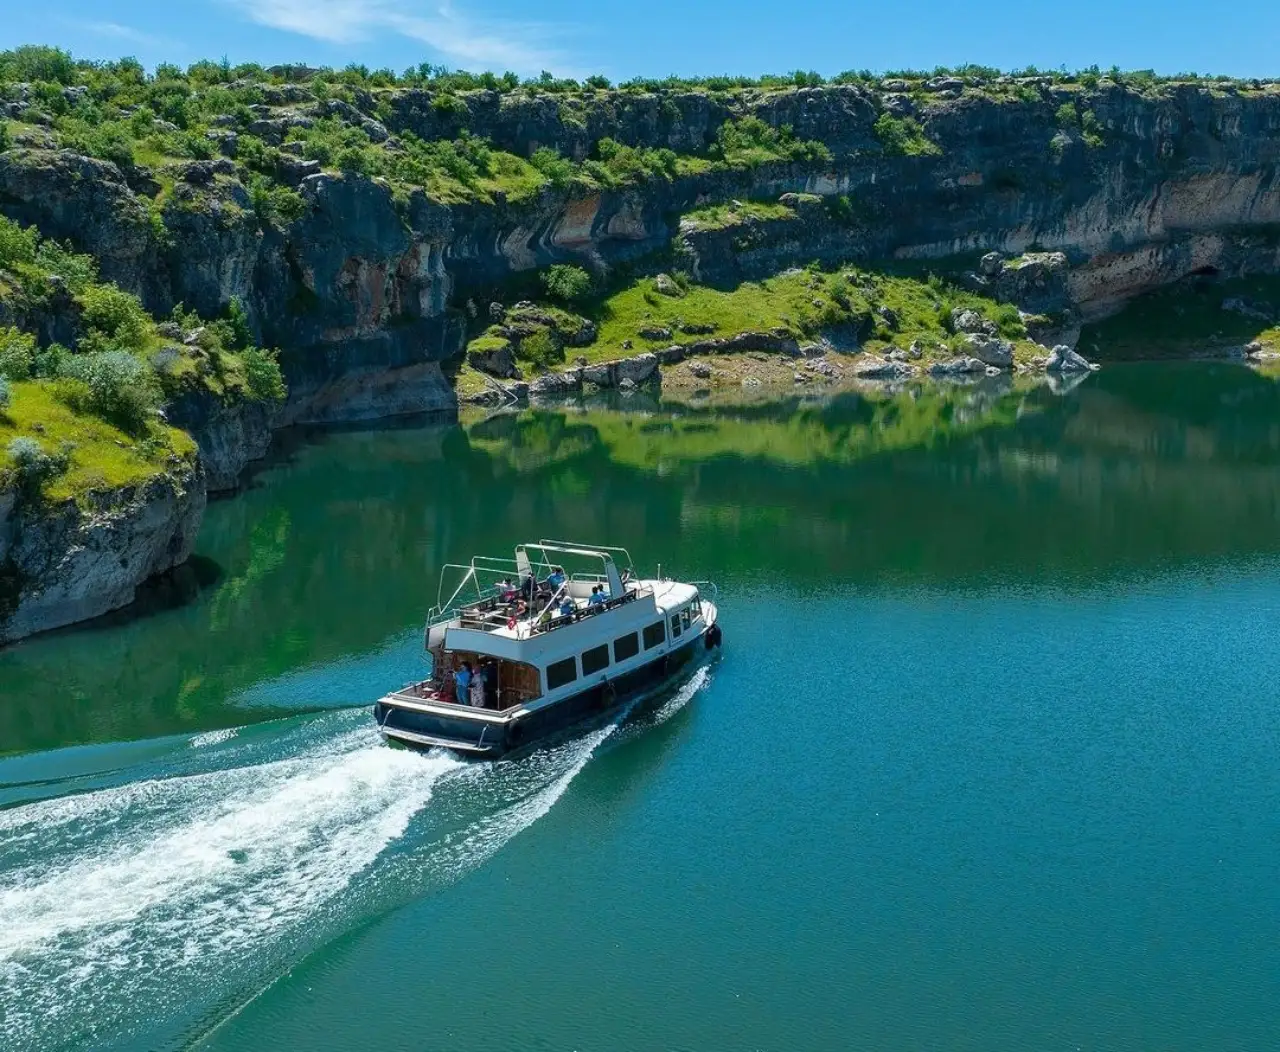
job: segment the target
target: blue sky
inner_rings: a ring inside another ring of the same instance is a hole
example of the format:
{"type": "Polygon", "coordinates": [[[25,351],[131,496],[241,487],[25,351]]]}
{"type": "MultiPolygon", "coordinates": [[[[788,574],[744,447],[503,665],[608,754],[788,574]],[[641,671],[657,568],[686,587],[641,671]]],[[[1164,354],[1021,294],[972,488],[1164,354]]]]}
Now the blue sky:
{"type": "Polygon", "coordinates": [[[845,0],[626,0],[145,0],[1,0],[0,48],[31,42],[60,44],[82,57],[136,56],[149,66],[168,60],[184,65],[201,58],[343,66],[351,61],[399,69],[425,61],[461,68],[573,75],[601,72],[617,80],[638,75],[781,72],[802,67],[830,75],[844,69],[928,68],[973,62],[1005,68],[1102,65],[1252,76],[1280,76],[1280,0],[1238,0],[1221,7],[1183,0],[986,0],[982,3],[920,0],[907,4],[845,0]]]}

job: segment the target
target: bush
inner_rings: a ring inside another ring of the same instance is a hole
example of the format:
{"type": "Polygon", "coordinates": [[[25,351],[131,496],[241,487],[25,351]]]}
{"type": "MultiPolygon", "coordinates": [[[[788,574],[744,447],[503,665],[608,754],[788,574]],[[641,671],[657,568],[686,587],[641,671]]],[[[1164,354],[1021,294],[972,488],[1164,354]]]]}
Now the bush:
{"type": "Polygon", "coordinates": [[[12,381],[20,381],[28,379],[31,375],[35,360],[36,341],[34,337],[11,327],[0,327],[0,378],[12,381]]]}
{"type": "Polygon", "coordinates": [[[517,347],[517,358],[547,368],[564,361],[564,349],[549,329],[541,329],[523,338],[517,347]]]}
{"type": "Polygon", "coordinates": [[[75,293],[81,293],[90,285],[98,281],[98,268],[95,259],[91,255],[75,253],[69,245],[64,245],[49,239],[40,241],[36,254],[36,261],[38,265],[52,273],[61,276],[70,290],[75,293]]]}
{"type": "Polygon", "coordinates": [[[893,155],[920,156],[939,155],[942,149],[926,137],[922,128],[913,118],[896,118],[885,111],[875,122],[874,131],[886,154],[893,155]]]}
{"type": "Polygon", "coordinates": [[[151,327],[149,318],[136,298],[113,284],[89,286],[76,296],[82,308],[82,321],[88,331],[89,344],[96,349],[121,348],[128,350],[141,349],[146,343],[151,327]]]}
{"type": "Polygon", "coordinates": [[[277,359],[276,352],[255,347],[248,347],[241,354],[247,388],[252,397],[261,401],[283,401],[287,393],[281,370],[277,359]]]}
{"type": "Polygon", "coordinates": [[[159,395],[153,374],[143,363],[127,352],[118,350],[68,356],[60,363],[59,378],[72,382],[60,384],[56,393],[60,399],[77,411],[92,413],[126,431],[135,434],[145,430],[152,412],[159,406],[159,395]]]}
{"type": "Polygon", "coordinates": [[[1080,126],[1080,117],[1073,103],[1065,102],[1056,110],[1055,119],[1058,127],[1064,130],[1077,130],[1080,126]]]}
{"type": "Polygon", "coordinates": [[[45,452],[38,440],[21,435],[11,440],[7,448],[7,453],[12,462],[19,487],[29,496],[36,495],[47,481],[66,470],[68,463],[67,455],[53,456],[45,452]]]}
{"type": "Polygon", "coordinates": [[[530,158],[530,164],[540,172],[557,188],[565,186],[571,181],[575,173],[575,167],[572,161],[562,156],[556,150],[546,147],[539,147],[530,158]]]}
{"type": "Polygon", "coordinates": [[[586,298],[592,290],[592,278],[582,267],[571,264],[556,264],[549,267],[545,273],[541,275],[541,281],[548,296],[565,303],[573,303],[586,298]]]}
{"type": "Polygon", "coordinates": [[[7,408],[11,402],[11,388],[8,380],[0,375],[0,412],[7,408]]]}
{"type": "Polygon", "coordinates": [[[53,47],[34,45],[25,45],[0,53],[0,80],[27,82],[54,82],[64,85],[74,84],[76,77],[76,64],[70,53],[53,47]]]}
{"type": "Polygon", "coordinates": [[[21,264],[29,264],[35,260],[39,237],[34,227],[24,228],[0,215],[0,267],[9,267],[21,264]]]}

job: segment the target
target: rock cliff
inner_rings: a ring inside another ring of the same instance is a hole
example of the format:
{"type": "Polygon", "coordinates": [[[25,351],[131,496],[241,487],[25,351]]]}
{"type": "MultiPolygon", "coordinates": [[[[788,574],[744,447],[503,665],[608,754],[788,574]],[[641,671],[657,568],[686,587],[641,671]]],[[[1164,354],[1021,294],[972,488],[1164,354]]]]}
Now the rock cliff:
{"type": "Polygon", "coordinates": [[[52,508],[25,503],[17,490],[0,491],[0,644],[91,618],[129,604],[140,583],[187,560],[207,502],[203,471],[196,465],[159,476],[142,485],[99,494],[87,508],[68,500],[52,508]]]}
{"type": "MultiPolygon", "coordinates": [[[[1117,83],[885,81],[785,89],[538,92],[534,90],[441,92],[400,86],[327,97],[302,82],[253,86],[256,101],[197,130],[220,156],[147,165],[89,157],[31,117],[31,92],[10,93],[8,115],[37,124],[0,151],[0,213],[95,255],[104,277],[137,294],[156,316],[180,304],[212,318],[238,299],[260,344],[278,348],[289,395],[283,406],[245,405],[194,394],[167,407],[169,419],[197,438],[203,467],[113,496],[93,512],[69,504],[37,518],[0,492],[0,641],[87,617],[127,602],[137,582],[185,558],[208,490],[232,489],[245,463],[264,454],[273,428],[452,408],[456,402],[441,366],[460,359],[469,329],[483,328],[490,300],[518,300],[539,267],[574,260],[603,277],[673,253],[697,281],[728,286],[813,261],[933,260],[971,255],[971,279],[1035,317],[1040,343],[1071,343],[1080,319],[1103,318],[1134,296],[1196,273],[1280,273],[1280,92],[1272,85],[1175,83],[1136,88],[1117,83]],[[381,158],[396,159],[421,144],[458,139],[509,155],[537,184],[522,190],[468,183],[463,193],[368,174],[368,165],[321,163],[293,133],[325,123],[349,130],[381,158]],[[659,152],[663,170],[639,166],[610,180],[541,176],[548,153],[578,172],[605,156],[606,148],[659,152]],[[729,156],[724,147],[726,128],[753,127],[813,149],[729,156]],[[699,210],[736,201],[770,203],[771,208],[715,222],[698,221],[699,210]]],[[[56,342],[58,312],[9,319],[0,296],[0,319],[56,342]]],[[[614,363],[605,370],[615,378],[633,367],[614,363]]]]}

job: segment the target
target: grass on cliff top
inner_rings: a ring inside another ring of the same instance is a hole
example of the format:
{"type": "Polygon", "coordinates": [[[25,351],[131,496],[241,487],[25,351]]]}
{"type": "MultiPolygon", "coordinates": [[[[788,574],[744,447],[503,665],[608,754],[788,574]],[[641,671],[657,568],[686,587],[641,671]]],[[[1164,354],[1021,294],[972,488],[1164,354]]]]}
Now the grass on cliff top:
{"type": "Polygon", "coordinates": [[[1258,341],[1267,350],[1280,351],[1280,277],[1264,276],[1220,281],[1204,278],[1192,279],[1134,299],[1119,314],[1084,328],[1079,345],[1086,354],[1104,359],[1181,358],[1199,352],[1209,353],[1258,341]],[[1270,317],[1263,318],[1223,307],[1228,300],[1242,301],[1245,307],[1270,317]]]}
{"type": "Polygon", "coordinates": [[[77,414],[54,396],[48,383],[36,381],[12,384],[12,399],[7,409],[0,409],[0,488],[7,488],[13,482],[13,463],[7,450],[13,438],[26,437],[36,440],[48,455],[68,452],[69,468],[46,485],[44,495],[48,500],[84,499],[90,492],[140,483],[166,472],[176,459],[194,456],[196,443],[184,432],[155,423],[143,438],[134,437],[94,416],[77,414]]]}

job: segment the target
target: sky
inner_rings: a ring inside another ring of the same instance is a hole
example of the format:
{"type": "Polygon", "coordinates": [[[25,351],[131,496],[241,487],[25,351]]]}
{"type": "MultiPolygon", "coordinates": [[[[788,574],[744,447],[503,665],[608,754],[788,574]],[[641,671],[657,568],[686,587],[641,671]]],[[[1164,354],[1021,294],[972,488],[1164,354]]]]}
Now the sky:
{"type": "Polygon", "coordinates": [[[162,60],[187,65],[200,59],[341,66],[354,63],[400,70],[425,61],[452,68],[582,76],[600,72],[616,81],[635,76],[779,73],[801,68],[831,75],[846,69],[890,70],[976,63],[1003,68],[1111,67],[1280,78],[1280,0],[1236,0],[1222,6],[1189,0],[1002,0],[915,0],[908,4],[851,0],[525,0],[0,0],[0,49],[24,43],[53,43],[86,58],[136,57],[150,68],[162,60]]]}

